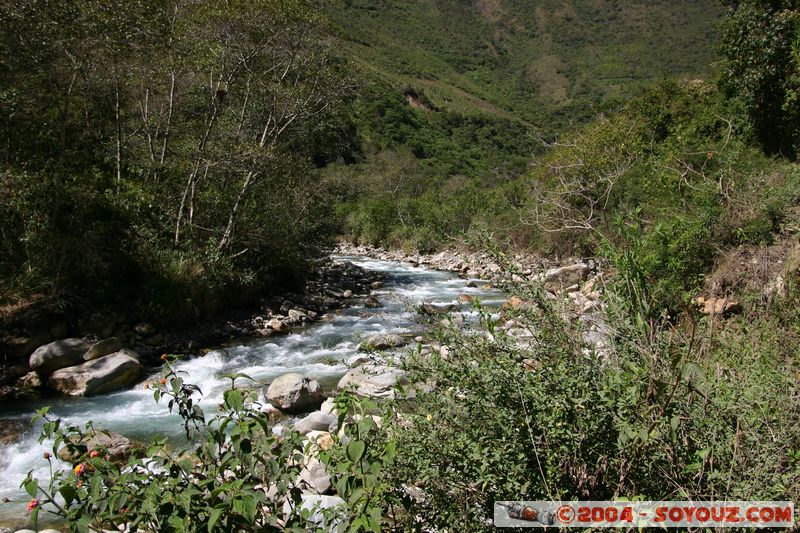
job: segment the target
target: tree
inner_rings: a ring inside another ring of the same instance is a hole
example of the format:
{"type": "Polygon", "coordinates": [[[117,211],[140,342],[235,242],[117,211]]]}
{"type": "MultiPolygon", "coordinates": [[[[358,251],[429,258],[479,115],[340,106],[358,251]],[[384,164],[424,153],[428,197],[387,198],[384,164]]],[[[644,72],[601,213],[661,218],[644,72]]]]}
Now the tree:
{"type": "Polygon", "coordinates": [[[788,156],[795,157],[800,141],[800,3],[795,0],[735,0],[723,2],[731,9],[723,25],[723,35],[721,50],[725,58],[724,67],[724,86],[730,93],[741,101],[757,138],[768,152],[781,152],[788,156]]]}

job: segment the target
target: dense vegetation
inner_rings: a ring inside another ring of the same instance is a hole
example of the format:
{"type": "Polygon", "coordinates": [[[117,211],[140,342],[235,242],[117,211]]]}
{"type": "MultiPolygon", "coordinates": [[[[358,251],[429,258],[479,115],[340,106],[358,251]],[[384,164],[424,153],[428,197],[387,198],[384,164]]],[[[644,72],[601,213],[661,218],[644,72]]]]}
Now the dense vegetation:
{"type": "Polygon", "coordinates": [[[308,2],[253,2],[219,5],[207,2],[59,2],[2,2],[0,16],[4,30],[0,50],[0,123],[1,133],[0,214],[4,222],[0,239],[0,297],[3,303],[43,297],[77,314],[97,305],[152,317],[187,318],[275,287],[294,284],[335,234],[325,189],[319,186],[317,167],[338,156],[342,103],[353,90],[342,60],[331,52],[316,6],[308,2]]]}
{"type": "Polygon", "coordinates": [[[479,234],[514,224],[504,215],[519,199],[516,192],[497,189],[525,171],[532,155],[544,149],[540,139],[550,139],[631,97],[647,85],[666,76],[693,77],[706,71],[715,57],[716,22],[721,10],[715,2],[657,2],[646,5],[633,2],[565,2],[558,0],[531,3],[507,0],[466,2],[337,2],[329,9],[345,53],[374,86],[353,118],[362,143],[365,163],[333,171],[333,182],[350,184],[338,188],[347,230],[352,239],[380,244],[428,250],[454,243],[474,243],[479,234]]]}

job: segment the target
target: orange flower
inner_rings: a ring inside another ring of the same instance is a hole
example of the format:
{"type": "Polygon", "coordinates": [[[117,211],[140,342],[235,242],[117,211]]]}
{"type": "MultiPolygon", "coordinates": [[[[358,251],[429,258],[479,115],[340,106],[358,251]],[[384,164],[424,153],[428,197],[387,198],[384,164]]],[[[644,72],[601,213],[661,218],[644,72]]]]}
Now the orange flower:
{"type": "Polygon", "coordinates": [[[166,385],[167,382],[166,378],[162,378],[160,381],[161,386],[162,385],[166,385]]]}
{"type": "Polygon", "coordinates": [[[31,513],[32,511],[40,505],[40,500],[37,498],[33,498],[27,505],[27,512],[31,513]]]}
{"type": "Polygon", "coordinates": [[[100,452],[97,450],[93,450],[89,453],[89,457],[91,458],[95,458],[100,456],[100,452]]]}
{"type": "Polygon", "coordinates": [[[76,475],[77,476],[81,476],[84,472],[85,470],[85,466],[81,463],[79,463],[79,464],[75,466],[73,470],[76,475]]]}
{"type": "Polygon", "coordinates": [[[168,359],[168,355],[166,354],[162,354],[160,358],[162,361],[166,361],[168,359]]]}

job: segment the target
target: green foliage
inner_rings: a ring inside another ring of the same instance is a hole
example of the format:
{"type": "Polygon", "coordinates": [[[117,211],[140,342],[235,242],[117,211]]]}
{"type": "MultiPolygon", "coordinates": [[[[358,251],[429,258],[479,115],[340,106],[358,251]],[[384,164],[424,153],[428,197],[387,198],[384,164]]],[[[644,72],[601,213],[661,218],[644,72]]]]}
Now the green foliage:
{"type": "Polygon", "coordinates": [[[722,12],[713,1],[650,2],[646,5],[629,2],[606,3],[553,0],[538,1],[535,6],[520,0],[472,3],[449,0],[438,2],[348,0],[335,2],[329,9],[346,52],[372,76],[387,82],[398,91],[410,86],[427,97],[436,109],[468,116],[479,115],[521,119],[551,134],[594,116],[593,107],[609,99],[625,99],[650,82],[669,76],[688,76],[703,72],[714,58],[714,22],[722,12]]]}
{"type": "Polygon", "coordinates": [[[61,6],[45,0],[24,4],[0,2],[0,18],[6,31],[0,46],[0,128],[2,132],[0,190],[5,227],[0,235],[0,275],[3,302],[40,293],[77,312],[98,305],[146,315],[187,319],[265,289],[298,284],[311,261],[329,246],[336,231],[327,189],[320,185],[318,167],[356,149],[347,141],[344,99],[352,92],[344,61],[333,53],[324,39],[324,27],[313,2],[258,2],[219,5],[206,2],[80,2],[61,6]]]}
{"type": "MultiPolygon", "coordinates": [[[[294,487],[301,468],[304,450],[301,435],[291,432],[280,438],[273,434],[267,415],[256,408],[249,394],[235,388],[235,381],[247,376],[233,376],[219,413],[208,419],[196,402],[197,387],[186,384],[167,362],[161,381],[153,384],[155,401],[166,399],[170,410],[180,415],[190,444],[189,448],[175,449],[163,439],[156,438],[149,445],[143,458],[131,456],[125,463],[111,460],[102,445],[89,449],[83,444],[85,436],[96,431],[89,423],[85,430],[72,426],[65,427],[42,410],[38,415],[45,420],[41,440],[52,439],[54,455],[63,444],[78,458],[74,470],[56,470],[50,457],[51,479],[43,483],[28,476],[23,485],[32,497],[41,497],[36,512],[47,510],[66,520],[72,532],[80,532],[127,527],[133,530],[196,532],[255,530],[262,531],[297,531],[318,530],[319,524],[309,520],[309,511],[300,509],[300,493],[294,487]],[[274,493],[269,497],[266,488],[274,493]]],[[[325,511],[333,519],[333,511],[325,511]]]]}
{"type": "Polygon", "coordinates": [[[436,387],[428,394],[417,394],[413,411],[403,413],[394,433],[398,456],[391,472],[392,484],[419,487],[419,497],[409,501],[409,512],[423,528],[486,531],[494,500],[642,498],[647,500],[672,499],[795,499],[800,473],[794,454],[800,443],[796,421],[800,411],[792,369],[798,342],[796,324],[785,334],[779,325],[797,315],[797,295],[778,313],[751,323],[745,319],[716,334],[704,321],[687,330],[659,327],[642,330],[627,309],[612,302],[627,299],[627,294],[610,294],[609,330],[614,332],[611,354],[602,359],[582,347],[579,333],[535,287],[528,287],[519,296],[536,304],[535,309],[505,316],[533,335],[524,349],[485,314],[480,332],[444,330],[440,341],[450,346],[448,357],[413,357],[408,364],[415,375],[436,387]]]}
{"type": "Polygon", "coordinates": [[[394,488],[386,482],[386,472],[393,465],[395,458],[395,445],[381,428],[381,418],[370,413],[378,411],[378,406],[374,402],[343,393],[336,398],[335,406],[338,413],[339,426],[344,428],[343,434],[337,436],[337,445],[320,453],[320,461],[326,465],[337,494],[346,501],[348,512],[348,532],[371,531],[378,533],[385,530],[385,525],[393,514],[386,511],[398,503],[393,494],[394,488]]]}
{"type": "Polygon", "coordinates": [[[800,118],[800,82],[800,4],[794,0],[782,1],[745,0],[728,2],[730,9],[724,23],[721,50],[725,57],[724,84],[731,94],[741,102],[746,119],[752,126],[753,132],[758,140],[770,152],[781,152],[790,156],[796,155],[800,138],[800,130],[797,126],[800,118]]]}

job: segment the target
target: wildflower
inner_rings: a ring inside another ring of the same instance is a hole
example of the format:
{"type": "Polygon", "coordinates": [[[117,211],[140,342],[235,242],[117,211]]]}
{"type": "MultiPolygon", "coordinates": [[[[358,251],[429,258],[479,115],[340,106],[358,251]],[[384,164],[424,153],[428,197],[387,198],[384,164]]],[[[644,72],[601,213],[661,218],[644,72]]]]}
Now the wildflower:
{"type": "Polygon", "coordinates": [[[166,354],[162,354],[160,358],[162,361],[166,361],[168,359],[168,355],[166,354]]]}
{"type": "Polygon", "coordinates": [[[81,476],[84,472],[85,470],[85,466],[81,463],[79,463],[79,464],[75,466],[73,470],[76,475],[77,476],[81,476]]]}
{"type": "Polygon", "coordinates": [[[37,498],[33,498],[27,505],[27,512],[30,513],[40,505],[40,500],[37,498]]]}
{"type": "Polygon", "coordinates": [[[427,420],[430,421],[432,420],[432,415],[430,414],[429,413],[426,417],[427,420]]]}
{"type": "Polygon", "coordinates": [[[160,383],[162,385],[166,385],[167,381],[166,378],[161,378],[160,383]]]}
{"type": "Polygon", "coordinates": [[[97,450],[93,450],[89,453],[89,457],[91,458],[95,458],[100,456],[100,452],[97,450]]]}

